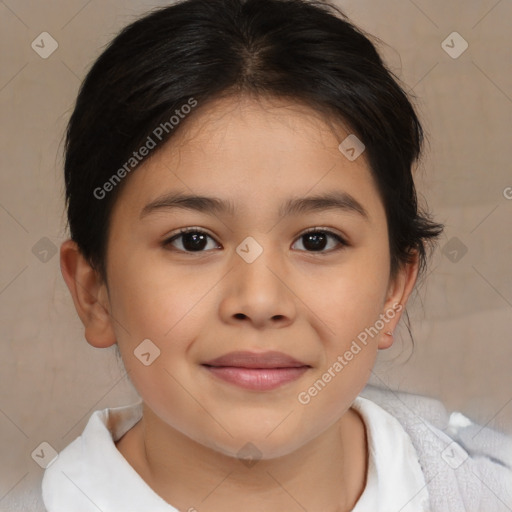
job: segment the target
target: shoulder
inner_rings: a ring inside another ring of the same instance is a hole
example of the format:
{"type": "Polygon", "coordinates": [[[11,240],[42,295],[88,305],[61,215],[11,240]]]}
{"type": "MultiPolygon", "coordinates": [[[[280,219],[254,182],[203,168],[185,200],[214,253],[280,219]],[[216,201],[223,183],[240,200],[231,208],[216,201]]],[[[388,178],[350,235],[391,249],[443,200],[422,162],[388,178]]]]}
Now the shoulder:
{"type": "Polygon", "coordinates": [[[115,442],[123,436],[139,418],[141,413],[140,404],[98,410],[92,413],[82,433],[62,450],[45,470],[42,481],[42,497],[48,512],[68,510],[92,511],[97,509],[93,503],[97,502],[117,504],[132,492],[137,493],[144,485],[138,476],[115,446],[115,442]],[[118,491],[121,485],[127,485],[129,489],[120,497],[118,491]]]}
{"type": "Polygon", "coordinates": [[[512,510],[512,438],[504,433],[475,423],[457,411],[449,413],[440,401],[430,397],[368,385],[359,395],[370,400],[395,417],[410,437],[417,454],[420,465],[424,473],[431,500],[432,511],[478,511],[495,512],[512,510]]]}
{"type": "Polygon", "coordinates": [[[82,502],[87,496],[80,496],[80,489],[87,487],[87,479],[92,456],[101,450],[105,457],[109,457],[109,450],[104,450],[109,434],[106,426],[109,409],[94,411],[91,415],[83,432],[59,452],[57,456],[45,470],[42,481],[42,496],[47,510],[62,510],[67,506],[80,504],[80,510],[89,510],[90,504],[82,502]]]}

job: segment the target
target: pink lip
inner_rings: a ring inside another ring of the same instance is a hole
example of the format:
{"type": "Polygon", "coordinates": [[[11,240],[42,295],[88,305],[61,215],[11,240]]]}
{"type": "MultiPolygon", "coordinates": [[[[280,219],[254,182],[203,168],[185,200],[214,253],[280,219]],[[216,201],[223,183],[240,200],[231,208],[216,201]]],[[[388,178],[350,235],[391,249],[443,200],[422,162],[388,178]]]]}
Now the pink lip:
{"type": "Polygon", "coordinates": [[[227,366],[249,368],[284,368],[310,366],[281,352],[271,351],[260,353],[245,351],[237,351],[228,353],[215,359],[208,361],[202,364],[216,367],[223,366],[227,366]]]}
{"type": "Polygon", "coordinates": [[[262,369],[231,367],[213,367],[205,366],[212,374],[225,381],[243,388],[248,389],[261,391],[274,389],[280,386],[297,379],[309,368],[307,367],[271,368],[262,369]]]}
{"type": "Polygon", "coordinates": [[[263,353],[241,352],[232,352],[202,364],[213,374],[223,380],[243,388],[255,390],[271,390],[299,378],[310,366],[280,352],[271,351],[263,353]]]}

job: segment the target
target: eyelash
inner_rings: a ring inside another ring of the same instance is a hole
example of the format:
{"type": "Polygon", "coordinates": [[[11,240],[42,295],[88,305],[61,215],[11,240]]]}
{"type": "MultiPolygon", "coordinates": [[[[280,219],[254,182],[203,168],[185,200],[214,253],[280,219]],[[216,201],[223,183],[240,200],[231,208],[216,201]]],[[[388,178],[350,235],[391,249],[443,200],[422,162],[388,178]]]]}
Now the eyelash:
{"type": "MultiPolygon", "coordinates": [[[[307,230],[299,235],[296,240],[298,240],[302,237],[311,233],[323,233],[337,240],[342,246],[326,251],[301,251],[313,254],[317,254],[321,255],[330,254],[338,251],[349,245],[345,240],[345,239],[338,234],[327,229],[319,227],[315,227],[307,230]]],[[[180,229],[177,233],[166,239],[162,243],[163,248],[168,248],[174,240],[179,239],[183,234],[190,233],[196,233],[205,235],[213,240],[213,237],[206,232],[200,229],[192,227],[180,229]]],[[[173,248],[171,249],[173,250],[187,254],[202,253],[208,251],[189,251],[173,248]]]]}

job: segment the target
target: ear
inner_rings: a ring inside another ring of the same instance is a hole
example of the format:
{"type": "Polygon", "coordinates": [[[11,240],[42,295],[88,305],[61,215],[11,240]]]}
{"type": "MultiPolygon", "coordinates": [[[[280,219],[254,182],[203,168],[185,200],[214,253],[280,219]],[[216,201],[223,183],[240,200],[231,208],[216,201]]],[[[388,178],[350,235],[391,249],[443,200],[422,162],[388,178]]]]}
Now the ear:
{"type": "Polygon", "coordinates": [[[76,310],[85,328],[85,337],[89,344],[98,348],[106,348],[116,343],[116,339],[111,315],[107,288],[97,271],[93,269],[82,255],[76,243],[70,239],[62,243],[60,250],[60,264],[63,277],[71,293],[76,310]]]}
{"type": "Polygon", "coordinates": [[[394,279],[390,280],[387,297],[384,306],[384,311],[380,318],[384,318],[385,326],[379,335],[380,337],[378,345],[378,349],[385,349],[390,347],[393,342],[393,332],[398,324],[402,314],[405,310],[407,301],[413,289],[417,279],[419,267],[419,254],[416,250],[412,252],[411,262],[402,265],[398,271],[394,279]]]}

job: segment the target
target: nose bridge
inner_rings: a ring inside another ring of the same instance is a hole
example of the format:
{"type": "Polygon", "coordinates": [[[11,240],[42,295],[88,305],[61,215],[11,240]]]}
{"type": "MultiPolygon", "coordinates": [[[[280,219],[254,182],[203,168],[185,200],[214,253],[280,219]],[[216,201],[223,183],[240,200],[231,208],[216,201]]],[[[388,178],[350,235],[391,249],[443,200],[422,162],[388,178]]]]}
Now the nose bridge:
{"type": "Polygon", "coordinates": [[[246,237],[236,248],[235,261],[231,277],[232,283],[229,287],[229,300],[225,303],[230,305],[229,312],[230,316],[242,314],[257,323],[263,323],[274,318],[292,317],[294,309],[290,291],[286,285],[283,273],[284,258],[279,253],[279,249],[270,245],[270,236],[257,235],[246,237]]]}
{"type": "Polygon", "coordinates": [[[271,246],[271,236],[266,236],[259,234],[254,236],[248,236],[237,246],[236,251],[237,257],[239,261],[236,261],[237,275],[241,282],[251,287],[255,286],[263,288],[269,287],[278,288],[283,285],[278,278],[279,270],[282,266],[281,257],[277,248],[271,246]]]}

